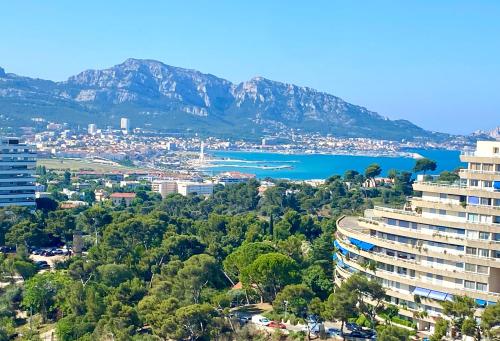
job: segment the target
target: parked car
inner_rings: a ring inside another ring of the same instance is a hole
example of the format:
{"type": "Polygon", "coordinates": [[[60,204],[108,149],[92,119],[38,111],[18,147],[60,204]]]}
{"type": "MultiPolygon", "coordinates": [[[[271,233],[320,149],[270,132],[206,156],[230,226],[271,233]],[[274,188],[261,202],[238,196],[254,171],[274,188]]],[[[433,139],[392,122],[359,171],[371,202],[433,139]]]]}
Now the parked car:
{"type": "Polygon", "coordinates": [[[50,265],[45,261],[42,260],[34,262],[34,264],[37,268],[37,269],[41,270],[42,269],[49,269],[50,267],[50,265]]]}
{"type": "Polygon", "coordinates": [[[364,339],[368,337],[361,331],[359,330],[355,330],[351,332],[348,336],[348,337],[353,338],[362,338],[364,339]]]}
{"type": "Polygon", "coordinates": [[[0,246],[0,252],[3,253],[15,253],[16,250],[15,247],[9,246],[0,246]]]}
{"type": "Polygon", "coordinates": [[[352,331],[349,335],[349,337],[367,339],[371,339],[376,340],[377,335],[375,331],[371,330],[354,330],[356,331],[352,331]]]}
{"type": "Polygon", "coordinates": [[[357,331],[363,329],[360,326],[355,323],[351,322],[347,322],[346,324],[346,328],[351,331],[357,331]]]}
{"type": "Polygon", "coordinates": [[[229,315],[230,317],[238,320],[241,324],[245,324],[251,321],[251,315],[244,314],[239,312],[236,312],[229,315]]]}
{"type": "Polygon", "coordinates": [[[375,330],[369,329],[365,329],[367,330],[362,330],[362,331],[366,336],[370,338],[375,336],[375,338],[377,334],[375,330]]]}
{"type": "Polygon", "coordinates": [[[328,337],[342,336],[342,333],[340,329],[336,328],[329,328],[325,330],[325,334],[326,333],[328,337]]]}
{"type": "Polygon", "coordinates": [[[266,326],[268,327],[282,329],[286,329],[286,326],[282,323],[274,321],[270,321],[268,325],[266,326]]]}
{"type": "Polygon", "coordinates": [[[267,326],[271,321],[267,318],[261,315],[253,315],[251,319],[251,321],[252,323],[264,326],[267,326]]]}

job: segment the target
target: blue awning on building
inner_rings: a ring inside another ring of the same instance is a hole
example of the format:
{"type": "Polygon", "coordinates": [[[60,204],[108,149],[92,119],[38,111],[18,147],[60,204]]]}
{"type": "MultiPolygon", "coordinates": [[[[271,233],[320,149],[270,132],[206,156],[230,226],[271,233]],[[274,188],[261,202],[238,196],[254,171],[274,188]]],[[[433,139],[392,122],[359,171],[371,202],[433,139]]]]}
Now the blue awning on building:
{"type": "Polygon", "coordinates": [[[430,290],[424,288],[416,287],[414,291],[413,290],[413,295],[417,295],[419,296],[426,297],[430,294],[430,290]]]}
{"type": "Polygon", "coordinates": [[[487,301],[480,299],[475,299],[476,304],[481,307],[485,307],[487,305],[487,301]]]}
{"type": "Polygon", "coordinates": [[[488,300],[487,305],[493,305],[497,304],[497,302],[489,301],[488,300]]]}
{"type": "Polygon", "coordinates": [[[361,250],[368,251],[372,250],[374,247],[374,245],[370,243],[364,242],[354,238],[349,238],[350,242],[354,245],[360,248],[361,250]]]}
{"type": "Polygon", "coordinates": [[[334,245],[343,255],[347,255],[349,251],[341,246],[338,242],[337,240],[334,241],[334,245]]]}
{"type": "Polygon", "coordinates": [[[451,294],[447,294],[446,298],[445,299],[445,300],[450,301],[452,301],[454,296],[451,294]]]}
{"type": "Polygon", "coordinates": [[[332,258],[334,261],[337,261],[338,257],[336,253],[333,253],[332,258]]]}
{"type": "Polygon", "coordinates": [[[494,189],[496,190],[500,190],[500,181],[494,181],[493,184],[494,189]]]}
{"type": "Polygon", "coordinates": [[[445,293],[437,291],[430,291],[428,298],[444,301],[446,299],[447,293],[445,293]]]}
{"type": "Polygon", "coordinates": [[[477,204],[475,205],[479,204],[479,197],[475,196],[469,196],[468,199],[468,203],[471,204],[477,204]]]}

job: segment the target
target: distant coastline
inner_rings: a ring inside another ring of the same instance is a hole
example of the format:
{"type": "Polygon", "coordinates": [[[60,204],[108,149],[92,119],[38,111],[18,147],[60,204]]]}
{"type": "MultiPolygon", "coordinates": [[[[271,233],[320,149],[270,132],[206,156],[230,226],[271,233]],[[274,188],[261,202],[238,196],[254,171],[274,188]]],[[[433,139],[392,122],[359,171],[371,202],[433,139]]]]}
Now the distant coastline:
{"type": "MultiPolygon", "coordinates": [[[[207,155],[215,153],[224,152],[247,153],[265,153],[287,155],[320,155],[355,156],[378,157],[393,157],[397,158],[400,157],[416,159],[423,158],[421,154],[416,152],[394,151],[381,152],[373,151],[344,151],[340,150],[336,151],[312,151],[314,150],[307,151],[291,150],[287,151],[283,150],[273,150],[251,149],[229,149],[225,150],[207,150],[207,155]]],[[[206,159],[207,162],[214,161],[221,161],[219,160],[206,159]]],[[[238,160],[241,162],[250,162],[247,160],[238,160]]],[[[229,161],[228,159],[223,161],[229,161]]],[[[235,159],[230,161],[236,161],[235,159]]]]}

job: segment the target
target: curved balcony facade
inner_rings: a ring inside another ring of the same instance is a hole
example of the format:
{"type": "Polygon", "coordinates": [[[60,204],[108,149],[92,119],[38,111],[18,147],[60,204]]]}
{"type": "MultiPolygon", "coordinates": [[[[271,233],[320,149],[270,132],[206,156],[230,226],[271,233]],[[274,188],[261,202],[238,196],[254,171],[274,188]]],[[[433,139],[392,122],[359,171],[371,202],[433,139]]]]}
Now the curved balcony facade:
{"type": "Polygon", "coordinates": [[[335,281],[337,285],[353,273],[360,272],[382,284],[387,291],[387,301],[402,307],[401,314],[416,321],[419,329],[433,330],[435,319],[441,315],[441,303],[458,295],[467,295],[475,300],[479,308],[499,302],[500,295],[500,142],[478,142],[477,151],[467,155],[468,169],[459,173],[460,180],[453,184],[428,181],[416,182],[413,189],[422,196],[410,199],[411,211],[379,207],[366,211],[364,217],[341,217],[337,222],[335,249],[336,268],[335,281]],[[415,317],[415,313],[423,310],[427,311],[427,317],[415,317]]]}

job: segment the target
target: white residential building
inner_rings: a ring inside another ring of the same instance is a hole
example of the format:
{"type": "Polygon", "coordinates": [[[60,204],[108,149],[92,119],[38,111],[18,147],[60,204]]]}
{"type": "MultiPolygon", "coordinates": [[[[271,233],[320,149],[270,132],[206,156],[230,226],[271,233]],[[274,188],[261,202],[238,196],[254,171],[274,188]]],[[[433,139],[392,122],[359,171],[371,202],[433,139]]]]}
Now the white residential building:
{"type": "Polygon", "coordinates": [[[130,119],[128,118],[121,118],[120,123],[120,127],[123,132],[128,133],[130,130],[130,119]]]}
{"type": "Polygon", "coordinates": [[[196,194],[198,195],[209,196],[213,194],[214,183],[190,182],[189,182],[179,181],[177,184],[177,192],[182,195],[186,196],[190,194],[196,194]]]}
{"type": "Polygon", "coordinates": [[[89,124],[88,126],[88,130],[87,130],[89,135],[95,135],[97,132],[97,128],[96,124],[89,124]]]}
{"type": "Polygon", "coordinates": [[[175,180],[154,180],[152,183],[152,191],[158,193],[164,198],[170,194],[178,193],[177,192],[177,181],[175,180]]]}
{"type": "Polygon", "coordinates": [[[217,177],[217,182],[223,185],[233,184],[244,183],[252,179],[255,179],[255,174],[249,174],[237,172],[233,172],[227,171],[229,172],[224,172],[219,174],[217,177]]]}
{"type": "Polygon", "coordinates": [[[35,206],[35,179],[34,175],[36,166],[36,152],[33,147],[22,142],[17,138],[7,138],[0,138],[0,207],[4,207],[13,205],[18,206],[35,206]]]}
{"type": "Polygon", "coordinates": [[[337,251],[334,257],[336,261],[335,280],[337,285],[356,272],[362,272],[373,280],[377,280],[385,287],[388,302],[399,306],[399,315],[415,322],[419,330],[433,330],[437,318],[442,315],[441,303],[458,295],[466,295],[474,299],[479,308],[475,317],[479,317],[483,307],[500,301],[500,142],[479,141],[475,152],[464,152],[459,159],[469,165],[459,172],[459,179],[453,183],[425,180],[414,182],[413,187],[421,196],[411,198],[411,209],[398,209],[379,207],[366,211],[364,217],[341,217],[337,222],[335,246],[337,251]],[[417,314],[424,310],[427,315],[417,314]]]}

